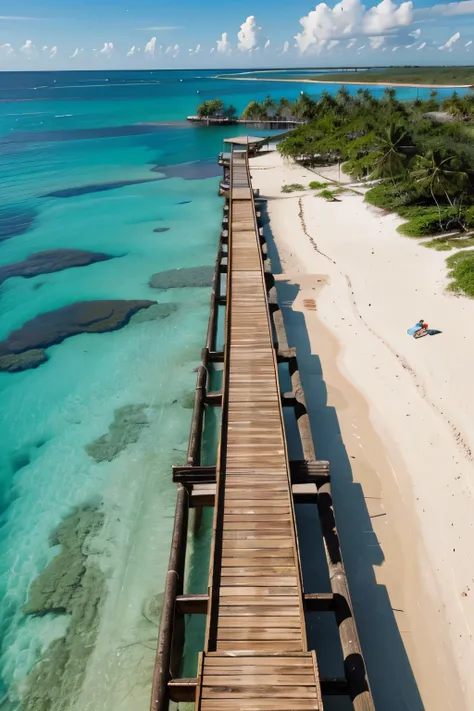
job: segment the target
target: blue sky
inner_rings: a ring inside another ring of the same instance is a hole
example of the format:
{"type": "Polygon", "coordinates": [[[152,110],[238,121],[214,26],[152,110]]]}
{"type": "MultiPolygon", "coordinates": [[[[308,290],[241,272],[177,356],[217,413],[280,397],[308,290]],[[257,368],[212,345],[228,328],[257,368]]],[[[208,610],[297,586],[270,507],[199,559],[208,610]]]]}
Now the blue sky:
{"type": "Polygon", "coordinates": [[[193,0],[81,0],[77,2],[70,0],[15,0],[0,0],[0,69],[24,69],[183,68],[328,66],[378,64],[471,64],[474,56],[474,0],[444,3],[415,0],[400,3],[392,0],[363,4],[361,0],[344,0],[340,2],[316,3],[303,0],[207,0],[203,3],[193,0]]]}

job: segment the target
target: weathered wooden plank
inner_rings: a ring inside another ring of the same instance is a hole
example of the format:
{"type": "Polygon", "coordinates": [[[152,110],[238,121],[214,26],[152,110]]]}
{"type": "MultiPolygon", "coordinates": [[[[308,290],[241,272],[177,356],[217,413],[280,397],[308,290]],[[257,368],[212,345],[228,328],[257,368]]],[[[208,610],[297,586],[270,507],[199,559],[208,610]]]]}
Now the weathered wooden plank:
{"type": "Polygon", "coordinates": [[[265,549],[263,548],[280,549],[289,548],[293,549],[293,543],[290,537],[281,537],[265,538],[261,535],[252,539],[232,539],[234,538],[224,539],[223,549],[226,550],[265,549]]]}
{"type": "Polygon", "coordinates": [[[250,606],[248,605],[237,605],[221,604],[219,610],[219,620],[226,616],[235,617],[272,616],[278,615],[279,616],[289,617],[294,616],[296,608],[292,605],[290,608],[278,607],[261,602],[262,603],[250,606]]]}
{"type": "Polygon", "coordinates": [[[222,585],[228,587],[247,587],[251,582],[254,586],[263,587],[286,587],[284,588],[290,587],[297,588],[296,568],[293,572],[293,576],[279,576],[273,573],[268,574],[268,569],[261,570],[260,574],[253,577],[248,575],[248,573],[242,576],[235,576],[223,574],[221,576],[222,585]],[[263,574],[267,572],[267,576],[263,574]]]}
{"type": "Polygon", "coordinates": [[[297,700],[302,698],[309,699],[317,699],[316,692],[314,688],[314,677],[309,685],[296,685],[299,679],[295,678],[294,685],[282,686],[277,685],[273,686],[267,685],[263,685],[268,679],[259,679],[260,685],[248,687],[244,681],[241,686],[231,685],[224,685],[208,686],[203,686],[202,699],[211,699],[215,698],[224,699],[261,699],[263,698],[297,700]]]}
{"type": "Polygon", "coordinates": [[[317,711],[321,708],[317,700],[311,699],[300,700],[276,699],[262,699],[258,698],[252,699],[227,700],[219,699],[202,699],[201,708],[205,711],[235,711],[239,710],[244,711],[317,711]]]}
{"type": "MultiPolygon", "coordinates": [[[[252,618],[247,621],[245,626],[248,628],[287,628],[299,629],[300,625],[300,621],[299,616],[295,614],[295,616],[283,618],[278,616],[261,618],[259,617],[252,618]]],[[[221,617],[219,620],[219,628],[242,628],[242,622],[240,619],[232,617],[221,617]]]]}
{"type": "Polygon", "coordinates": [[[271,656],[263,655],[240,655],[236,657],[229,655],[230,656],[220,653],[210,653],[206,655],[206,668],[217,666],[225,665],[230,667],[235,664],[251,664],[256,668],[256,673],[260,673],[258,667],[270,667],[275,664],[282,665],[286,667],[302,667],[305,671],[313,669],[312,655],[308,653],[303,653],[291,655],[283,654],[271,656]]]}
{"type": "MultiPolygon", "coordinates": [[[[260,595],[256,594],[246,595],[227,596],[221,599],[222,606],[231,607],[237,607],[246,606],[250,607],[255,606],[262,606],[278,608],[282,609],[288,606],[292,609],[293,615],[298,606],[297,607],[298,600],[297,595],[285,594],[287,595],[260,595]]],[[[280,614],[279,609],[277,614],[280,614]]]]}
{"type": "Polygon", "coordinates": [[[263,576],[287,576],[296,577],[296,570],[295,566],[286,566],[288,567],[276,566],[274,564],[265,565],[255,568],[249,566],[245,566],[241,568],[236,568],[232,567],[228,568],[224,567],[222,569],[222,577],[241,577],[245,580],[249,580],[263,576]]]}
{"type": "Polygon", "coordinates": [[[240,640],[249,642],[256,641],[272,640],[279,641],[301,641],[301,630],[292,628],[257,628],[240,629],[234,628],[218,627],[218,631],[217,636],[219,643],[224,640],[240,640]]]}
{"type": "Polygon", "coordinates": [[[223,598],[232,597],[238,597],[245,596],[259,598],[267,596],[271,597],[276,596],[282,597],[287,596],[297,596],[297,586],[291,587],[269,586],[265,587],[253,586],[245,586],[241,587],[237,586],[222,586],[220,589],[220,595],[226,605],[227,601],[223,598]]]}
{"type": "Polygon", "coordinates": [[[223,640],[219,642],[219,649],[222,651],[239,651],[239,650],[247,652],[252,650],[259,651],[265,650],[269,652],[273,651],[277,652],[302,651],[302,644],[301,640],[297,641],[286,641],[284,642],[271,640],[261,641],[247,641],[237,640],[231,641],[223,640]]]}

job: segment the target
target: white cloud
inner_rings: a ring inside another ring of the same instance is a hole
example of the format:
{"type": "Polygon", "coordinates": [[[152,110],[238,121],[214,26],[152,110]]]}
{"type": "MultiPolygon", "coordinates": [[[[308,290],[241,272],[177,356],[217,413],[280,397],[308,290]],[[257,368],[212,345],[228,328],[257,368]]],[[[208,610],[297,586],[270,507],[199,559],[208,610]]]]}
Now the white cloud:
{"type": "Polygon", "coordinates": [[[202,45],[198,44],[195,49],[190,48],[188,51],[189,53],[189,55],[195,55],[201,52],[201,46],[202,45]]]}
{"type": "Polygon", "coordinates": [[[35,46],[32,41],[33,40],[26,40],[25,44],[20,48],[20,51],[29,57],[33,56],[36,52],[36,50],[35,46]]]}
{"type": "Polygon", "coordinates": [[[0,46],[0,54],[8,56],[9,55],[15,54],[15,52],[13,47],[10,43],[6,43],[1,45],[0,46]]]}
{"type": "Polygon", "coordinates": [[[416,49],[416,51],[419,51],[425,48],[427,43],[426,42],[422,42],[416,49]]]}
{"type": "Polygon", "coordinates": [[[1,21],[5,20],[14,21],[20,21],[37,20],[38,18],[31,17],[17,16],[0,16],[1,21]]]}
{"type": "Polygon", "coordinates": [[[271,43],[270,39],[267,39],[264,46],[264,50],[268,49],[268,47],[269,47],[271,43]]]}
{"type": "Polygon", "coordinates": [[[363,48],[364,50],[366,46],[365,44],[357,48],[358,53],[359,52],[363,50],[363,48]]]}
{"type": "Polygon", "coordinates": [[[126,55],[127,57],[134,56],[134,55],[136,51],[136,46],[132,46],[129,51],[128,51],[126,55]]]}
{"type": "Polygon", "coordinates": [[[248,52],[257,48],[259,44],[261,29],[257,24],[255,17],[253,15],[248,17],[242,25],[240,30],[237,35],[239,41],[238,44],[238,49],[242,52],[248,52]]]}
{"type": "Polygon", "coordinates": [[[58,52],[58,48],[57,46],[53,46],[50,51],[50,57],[48,58],[52,59],[56,56],[58,52]]]}
{"type": "Polygon", "coordinates": [[[210,53],[211,55],[215,53],[215,51],[216,51],[214,47],[212,47],[210,51],[210,53]]]}
{"type": "Polygon", "coordinates": [[[297,45],[302,53],[309,51],[319,52],[325,45],[327,40],[340,39],[347,37],[372,35],[377,36],[398,28],[407,26],[413,21],[413,4],[411,0],[397,5],[391,0],[383,0],[377,5],[367,10],[360,0],[341,0],[332,9],[324,2],[319,3],[314,10],[300,20],[303,29],[295,38],[297,45]]]}
{"type": "Polygon", "coordinates": [[[103,47],[100,51],[99,54],[101,54],[105,56],[110,56],[114,50],[114,46],[112,42],[105,42],[103,47]]]}
{"type": "Polygon", "coordinates": [[[421,14],[426,14],[426,12],[439,16],[457,16],[461,15],[474,14],[474,0],[466,0],[459,2],[455,2],[435,5],[428,10],[423,10],[417,11],[421,14]]]}
{"type": "Polygon", "coordinates": [[[168,46],[165,51],[164,54],[167,55],[172,51],[172,46],[168,46]]]}
{"type": "Polygon", "coordinates": [[[409,36],[415,38],[413,39],[417,39],[420,37],[421,31],[420,29],[416,29],[409,33],[409,36]]]}
{"type": "Polygon", "coordinates": [[[178,44],[175,44],[173,48],[172,49],[172,54],[173,58],[175,58],[179,55],[180,51],[180,48],[178,44]]]}
{"type": "Polygon", "coordinates": [[[68,57],[72,59],[77,57],[79,53],[79,48],[76,48],[73,53],[73,54],[68,57]]]}
{"type": "Polygon", "coordinates": [[[460,39],[460,32],[456,32],[455,34],[450,37],[444,45],[438,47],[439,50],[443,50],[447,49],[448,51],[452,51],[452,48],[455,43],[460,39]]]}
{"type": "Polygon", "coordinates": [[[351,38],[347,44],[347,49],[349,49],[353,47],[357,41],[357,38],[351,38]]]}
{"type": "Polygon", "coordinates": [[[392,48],[392,52],[394,52],[398,51],[399,48],[400,50],[400,46],[395,46],[392,48]]]}
{"type": "Polygon", "coordinates": [[[382,46],[385,42],[385,36],[372,36],[374,37],[369,37],[370,47],[371,49],[375,50],[381,48],[382,46]]]}
{"type": "Polygon", "coordinates": [[[152,37],[149,42],[146,43],[144,50],[145,54],[149,54],[153,59],[155,55],[156,43],[157,39],[156,37],[152,37]]]}
{"type": "Polygon", "coordinates": [[[282,54],[285,54],[289,52],[289,49],[290,45],[288,41],[285,41],[284,46],[283,44],[282,54]]]}
{"type": "Polygon", "coordinates": [[[231,45],[228,39],[228,33],[224,32],[222,35],[220,40],[217,40],[217,52],[221,53],[222,54],[229,54],[231,51],[231,45]]]}
{"type": "Polygon", "coordinates": [[[465,47],[469,47],[472,43],[473,41],[472,40],[468,41],[465,45],[465,47]]]}
{"type": "Polygon", "coordinates": [[[327,51],[330,51],[335,47],[340,44],[340,40],[330,40],[327,46],[327,51]]]}
{"type": "Polygon", "coordinates": [[[43,52],[48,50],[48,46],[43,46],[42,49],[43,52]]]}
{"type": "Polygon", "coordinates": [[[411,1],[402,3],[398,6],[391,0],[383,0],[378,5],[373,7],[366,13],[363,23],[363,27],[366,32],[377,32],[379,33],[389,31],[393,29],[407,26],[413,21],[413,4],[411,1]]]}

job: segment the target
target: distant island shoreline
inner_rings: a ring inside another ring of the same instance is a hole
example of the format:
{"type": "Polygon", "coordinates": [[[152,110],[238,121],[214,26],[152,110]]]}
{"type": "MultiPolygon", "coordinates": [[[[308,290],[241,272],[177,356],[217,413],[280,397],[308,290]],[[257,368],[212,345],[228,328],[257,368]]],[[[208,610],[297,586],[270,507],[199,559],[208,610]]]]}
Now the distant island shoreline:
{"type": "MultiPolygon", "coordinates": [[[[341,75],[341,81],[335,79],[327,80],[299,78],[265,78],[263,81],[272,82],[298,83],[319,84],[341,84],[347,86],[354,85],[363,86],[402,87],[437,89],[443,88],[450,89],[469,89],[473,88],[474,84],[436,84],[389,81],[370,81],[366,80],[360,81],[344,81],[341,75]]],[[[262,77],[239,77],[224,75],[216,75],[214,79],[224,79],[232,81],[261,81],[262,77]]]]}

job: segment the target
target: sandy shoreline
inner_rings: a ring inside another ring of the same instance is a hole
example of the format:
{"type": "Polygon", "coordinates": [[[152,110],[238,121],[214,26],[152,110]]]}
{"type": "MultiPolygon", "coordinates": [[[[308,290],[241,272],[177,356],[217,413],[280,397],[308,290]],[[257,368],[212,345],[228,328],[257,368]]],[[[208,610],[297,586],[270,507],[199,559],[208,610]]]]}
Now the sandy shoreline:
{"type": "MultiPolygon", "coordinates": [[[[301,83],[318,84],[333,84],[367,86],[398,87],[426,88],[435,89],[441,89],[445,88],[450,89],[471,88],[471,84],[466,85],[444,84],[417,84],[397,82],[378,82],[336,81],[323,80],[301,79],[288,79],[266,78],[264,81],[273,82],[301,83]]],[[[234,77],[222,75],[213,78],[225,79],[231,81],[262,81],[262,78],[250,77],[234,77]]]]}
{"type": "MultiPolygon", "coordinates": [[[[474,345],[474,334],[465,325],[474,319],[474,301],[446,294],[445,256],[397,234],[398,216],[381,214],[365,205],[362,196],[350,194],[333,204],[314,197],[312,193],[281,195],[282,183],[310,183],[315,173],[284,163],[272,152],[253,161],[253,183],[267,200],[271,231],[278,250],[273,268],[278,274],[278,257],[283,267],[278,280],[279,300],[283,304],[290,345],[296,345],[319,458],[331,459],[338,524],[359,630],[377,706],[386,710],[405,708],[415,711],[474,708],[474,645],[470,627],[474,621],[474,560],[471,543],[474,523],[474,474],[473,453],[474,384],[467,377],[474,345]],[[422,317],[443,334],[417,341],[406,336],[406,329],[422,317]],[[316,312],[306,307],[312,298],[316,303],[316,312]]],[[[338,178],[333,169],[325,169],[328,177],[338,178]]]]}

